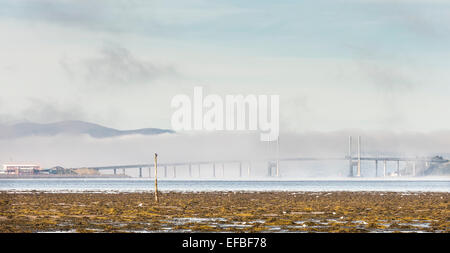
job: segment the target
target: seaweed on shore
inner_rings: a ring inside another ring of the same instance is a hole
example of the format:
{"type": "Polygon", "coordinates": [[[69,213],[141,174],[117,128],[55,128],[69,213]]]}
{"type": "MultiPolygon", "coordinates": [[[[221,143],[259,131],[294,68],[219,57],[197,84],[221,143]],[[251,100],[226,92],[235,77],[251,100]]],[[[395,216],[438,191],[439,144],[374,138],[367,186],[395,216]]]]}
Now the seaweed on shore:
{"type": "Polygon", "coordinates": [[[0,232],[50,232],[54,231],[87,233],[94,232],[284,232],[371,232],[449,232],[450,222],[449,193],[416,193],[412,194],[367,192],[292,193],[288,192],[233,193],[227,192],[193,193],[178,193],[172,192],[161,194],[159,203],[155,204],[151,193],[44,193],[40,192],[22,193],[14,193],[0,192],[0,232]]]}

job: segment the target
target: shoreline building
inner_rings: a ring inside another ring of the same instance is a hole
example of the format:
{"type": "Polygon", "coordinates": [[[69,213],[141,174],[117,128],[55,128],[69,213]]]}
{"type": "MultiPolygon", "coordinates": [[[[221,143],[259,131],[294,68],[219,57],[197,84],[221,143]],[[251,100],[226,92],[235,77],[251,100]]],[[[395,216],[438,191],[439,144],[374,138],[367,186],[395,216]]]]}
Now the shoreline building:
{"type": "Polygon", "coordinates": [[[0,170],[0,174],[17,175],[30,175],[39,174],[41,169],[39,165],[33,164],[4,164],[2,168],[0,170]]]}

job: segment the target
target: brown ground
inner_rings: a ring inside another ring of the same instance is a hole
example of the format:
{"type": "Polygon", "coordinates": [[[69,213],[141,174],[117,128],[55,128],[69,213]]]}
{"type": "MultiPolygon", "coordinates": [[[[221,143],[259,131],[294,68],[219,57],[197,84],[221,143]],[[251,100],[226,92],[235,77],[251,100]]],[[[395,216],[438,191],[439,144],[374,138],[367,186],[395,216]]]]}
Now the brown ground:
{"type": "Polygon", "coordinates": [[[56,231],[79,232],[199,232],[210,231],[241,232],[443,232],[450,233],[450,193],[402,193],[358,192],[305,193],[285,192],[243,193],[224,192],[210,193],[161,193],[159,204],[154,204],[153,193],[12,193],[0,192],[0,232],[39,232],[56,231]]]}

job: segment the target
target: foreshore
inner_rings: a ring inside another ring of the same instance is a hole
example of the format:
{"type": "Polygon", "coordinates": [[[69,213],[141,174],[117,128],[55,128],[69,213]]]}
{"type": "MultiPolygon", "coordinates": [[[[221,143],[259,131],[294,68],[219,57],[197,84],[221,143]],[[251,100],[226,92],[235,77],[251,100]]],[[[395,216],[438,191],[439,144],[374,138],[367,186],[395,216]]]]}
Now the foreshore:
{"type": "Polygon", "coordinates": [[[450,232],[450,193],[416,192],[401,193],[397,192],[212,192],[190,193],[170,192],[160,193],[159,202],[155,203],[153,193],[45,193],[41,192],[17,193],[2,191],[0,195],[0,232],[161,232],[363,232],[423,232],[446,233],[450,232]]]}

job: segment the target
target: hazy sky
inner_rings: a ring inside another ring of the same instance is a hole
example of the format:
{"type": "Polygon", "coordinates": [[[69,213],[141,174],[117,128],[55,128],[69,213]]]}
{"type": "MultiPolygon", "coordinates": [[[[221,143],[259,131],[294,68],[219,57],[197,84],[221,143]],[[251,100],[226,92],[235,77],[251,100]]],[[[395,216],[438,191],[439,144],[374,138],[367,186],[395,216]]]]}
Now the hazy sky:
{"type": "Polygon", "coordinates": [[[329,131],[348,129],[430,132],[450,129],[450,118],[446,113],[450,105],[450,1],[440,0],[353,0],[273,1],[163,0],[159,1],[65,0],[0,0],[0,122],[26,121],[47,122],[72,119],[85,120],[121,129],[151,127],[170,128],[171,98],[180,93],[192,95],[194,86],[204,86],[205,93],[228,94],[280,94],[281,131],[329,131]]]}

